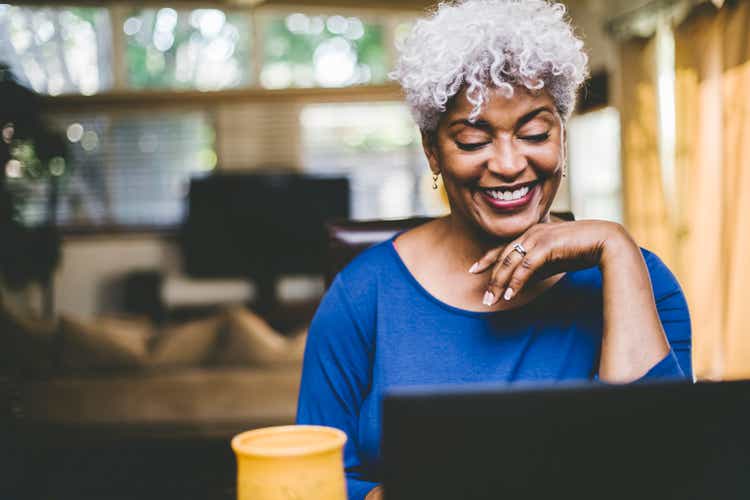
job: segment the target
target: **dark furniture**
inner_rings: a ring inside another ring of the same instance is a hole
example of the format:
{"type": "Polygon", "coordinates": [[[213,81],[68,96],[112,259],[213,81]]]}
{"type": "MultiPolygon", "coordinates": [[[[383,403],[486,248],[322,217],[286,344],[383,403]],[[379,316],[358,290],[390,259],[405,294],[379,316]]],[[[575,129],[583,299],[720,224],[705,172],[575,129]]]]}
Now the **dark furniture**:
{"type": "Polygon", "coordinates": [[[109,429],[96,432],[90,428],[64,427],[43,427],[19,423],[14,427],[0,432],[3,442],[0,463],[2,467],[0,486],[0,498],[18,500],[136,500],[145,499],[172,500],[185,499],[208,500],[235,500],[235,461],[227,439],[218,439],[150,437],[146,434],[135,434],[109,429]]]}
{"type": "Polygon", "coordinates": [[[219,174],[191,180],[188,202],[188,215],[181,231],[181,245],[186,273],[191,277],[204,278],[248,278],[257,285],[258,296],[253,308],[263,316],[275,306],[275,282],[281,274],[322,274],[326,255],[326,235],[323,224],[331,218],[348,218],[350,213],[350,199],[349,180],[344,177],[316,176],[298,173],[261,172],[249,174],[219,174]]]}

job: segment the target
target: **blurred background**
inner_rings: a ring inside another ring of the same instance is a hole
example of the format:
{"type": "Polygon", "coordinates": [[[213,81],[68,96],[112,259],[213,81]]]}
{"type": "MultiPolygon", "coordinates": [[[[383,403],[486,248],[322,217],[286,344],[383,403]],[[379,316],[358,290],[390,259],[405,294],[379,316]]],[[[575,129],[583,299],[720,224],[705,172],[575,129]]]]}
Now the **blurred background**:
{"type": "MultiPolygon", "coordinates": [[[[419,0],[245,0],[146,2],[22,2],[0,5],[0,273],[3,376],[16,416],[57,425],[114,425],[227,435],[238,429],[293,420],[303,333],[324,290],[325,248],[322,223],[331,218],[381,219],[446,213],[445,197],[432,183],[416,129],[397,87],[387,79],[399,40],[432,3],[419,0]]],[[[641,245],[659,254],[685,288],[693,319],[694,371],[699,379],[741,378],[750,375],[750,314],[745,306],[750,228],[744,221],[750,202],[750,0],[570,0],[565,3],[590,56],[591,75],[568,126],[569,170],[553,209],[572,211],[578,219],[599,218],[623,222],[641,245]]]]}

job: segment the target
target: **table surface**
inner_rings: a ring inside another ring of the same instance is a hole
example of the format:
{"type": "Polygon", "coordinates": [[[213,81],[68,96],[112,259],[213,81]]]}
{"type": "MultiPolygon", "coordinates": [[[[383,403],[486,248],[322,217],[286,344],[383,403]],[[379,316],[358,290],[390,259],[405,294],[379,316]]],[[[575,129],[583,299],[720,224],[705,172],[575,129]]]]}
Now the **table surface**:
{"type": "Polygon", "coordinates": [[[38,426],[21,426],[14,428],[6,427],[0,434],[3,445],[0,455],[0,469],[10,482],[3,480],[0,485],[0,499],[11,498],[22,500],[122,500],[158,498],[162,500],[179,499],[231,500],[235,499],[236,463],[227,437],[178,437],[140,436],[114,433],[108,436],[72,429],[45,429],[38,426]]]}

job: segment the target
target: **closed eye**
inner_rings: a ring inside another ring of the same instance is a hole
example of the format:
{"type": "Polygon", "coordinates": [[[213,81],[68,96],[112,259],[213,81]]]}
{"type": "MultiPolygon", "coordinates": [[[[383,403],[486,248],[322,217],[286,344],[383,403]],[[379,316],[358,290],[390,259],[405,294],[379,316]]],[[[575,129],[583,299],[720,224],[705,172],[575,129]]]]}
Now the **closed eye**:
{"type": "Polygon", "coordinates": [[[456,141],[456,145],[461,149],[467,151],[473,151],[477,150],[486,145],[490,143],[488,142],[470,143],[464,143],[456,141]]]}
{"type": "Polygon", "coordinates": [[[519,137],[523,140],[531,142],[542,142],[548,139],[549,138],[549,134],[547,131],[546,133],[519,137]]]}

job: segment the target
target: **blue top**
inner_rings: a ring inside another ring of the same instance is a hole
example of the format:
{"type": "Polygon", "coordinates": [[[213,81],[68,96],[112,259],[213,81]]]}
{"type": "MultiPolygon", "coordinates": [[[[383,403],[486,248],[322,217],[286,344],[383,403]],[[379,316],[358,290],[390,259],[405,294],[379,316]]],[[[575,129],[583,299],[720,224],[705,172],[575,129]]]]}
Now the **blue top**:
{"type": "MultiPolygon", "coordinates": [[[[602,278],[598,267],[568,273],[531,303],[515,309],[495,312],[474,312],[453,307],[435,298],[420,285],[404,264],[394,246],[392,238],[363,252],[336,277],[321,303],[309,329],[298,404],[297,423],[326,425],[342,429],[349,436],[344,450],[349,499],[363,499],[379,480],[376,474],[381,432],[381,400],[383,391],[394,386],[451,383],[590,380],[596,376],[602,333],[602,278]]],[[[675,278],[657,256],[642,249],[650,275],[659,315],[673,350],[647,373],[644,378],[691,376],[689,314],[684,296],[675,278]]]]}

